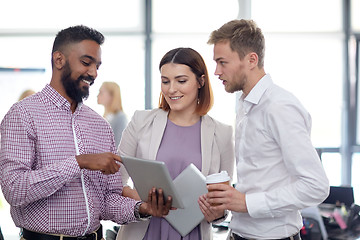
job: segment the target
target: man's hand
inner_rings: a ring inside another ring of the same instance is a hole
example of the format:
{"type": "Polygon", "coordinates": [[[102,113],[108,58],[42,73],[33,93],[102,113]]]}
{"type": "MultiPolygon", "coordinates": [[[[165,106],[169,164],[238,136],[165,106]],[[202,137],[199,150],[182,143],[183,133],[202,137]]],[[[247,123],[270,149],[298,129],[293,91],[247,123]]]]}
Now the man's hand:
{"type": "Polygon", "coordinates": [[[229,210],[237,212],[241,212],[245,213],[248,212],[247,209],[245,194],[238,191],[236,189],[229,185],[221,184],[212,184],[207,186],[209,192],[206,194],[204,196],[206,200],[210,205],[213,204],[221,204],[216,206],[211,206],[210,209],[214,211],[220,211],[229,210]]]}
{"type": "Polygon", "coordinates": [[[169,195],[165,203],[162,189],[160,189],[152,188],[149,192],[148,197],[148,201],[141,204],[139,210],[140,213],[144,215],[150,215],[158,217],[163,217],[169,214],[169,210],[173,210],[177,209],[171,207],[172,201],[171,195],[170,197],[169,195]]]}
{"type": "Polygon", "coordinates": [[[80,168],[82,169],[84,168],[90,170],[99,170],[104,174],[113,174],[117,172],[120,168],[119,162],[120,163],[121,162],[121,158],[117,155],[110,152],[105,152],[107,153],[91,154],[84,154],[76,156],[76,159],[78,163],[80,168]]]}

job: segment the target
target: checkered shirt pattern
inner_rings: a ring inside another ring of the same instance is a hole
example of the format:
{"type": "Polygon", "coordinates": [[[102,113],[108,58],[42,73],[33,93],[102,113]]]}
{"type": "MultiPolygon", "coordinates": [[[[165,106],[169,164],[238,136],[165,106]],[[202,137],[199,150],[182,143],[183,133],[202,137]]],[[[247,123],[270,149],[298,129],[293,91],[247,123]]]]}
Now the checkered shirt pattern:
{"type": "Polygon", "coordinates": [[[99,115],[84,104],[79,104],[74,114],[70,108],[70,103],[48,84],[42,91],[14,104],[1,122],[0,180],[2,190],[6,199],[11,204],[11,214],[16,226],[39,232],[77,236],[94,231],[100,226],[100,220],[112,220],[120,224],[135,221],[134,210],[136,201],[121,196],[122,186],[120,171],[112,175],[105,175],[98,171],[80,169],[75,158],[76,152],[73,132],[74,128],[80,154],[87,154],[107,152],[116,152],[113,133],[109,124],[99,115]],[[84,193],[81,178],[83,174],[86,195],[84,193]],[[90,220],[88,216],[85,195],[87,198],[90,220]]]}

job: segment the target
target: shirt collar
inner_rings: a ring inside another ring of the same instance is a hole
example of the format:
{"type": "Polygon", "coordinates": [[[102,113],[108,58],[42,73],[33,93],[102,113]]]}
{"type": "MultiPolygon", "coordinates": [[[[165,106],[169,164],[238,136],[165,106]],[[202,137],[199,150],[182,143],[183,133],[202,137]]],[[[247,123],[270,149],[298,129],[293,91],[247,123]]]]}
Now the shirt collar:
{"type": "Polygon", "coordinates": [[[244,103],[243,104],[245,113],[249,112],[250,109],[252,105],[258,104],[261,98],[270,85],[274,84],[273,83],[270,74],[267,74],[261,78],[258,82],[251,90],[247,96],[245,97],[243,93],[241,95],[239,101],[244,103]]]}
{"type": "MultiPolygon", "coordinates": [[[[49,84],[46,84],[45,88],[42,91],[46,98],[48,98],[53,104],[59,108],[66,110],[71,111],[71,106],[68,100],[65,98],[58,92],[49,84]]],[[[77,110],[81,108],[82,104],[82,102],[80,103],[78,103],[77,110]]]]}

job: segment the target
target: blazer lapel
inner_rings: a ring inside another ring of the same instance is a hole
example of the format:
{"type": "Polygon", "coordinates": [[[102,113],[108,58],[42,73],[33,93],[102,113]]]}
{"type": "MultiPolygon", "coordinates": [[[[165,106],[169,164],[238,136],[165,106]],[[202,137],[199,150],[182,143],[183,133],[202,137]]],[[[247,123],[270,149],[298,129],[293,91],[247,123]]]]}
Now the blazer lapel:
{"type": "Polygon", "coordinates": [[[157,155],[158,150],[162,139],[167,122],[167,118],[168,112],[161,110],[160,110],[154,119],[151,137],[149,153],[149,158],[155,160],[157,155]]]}
{"type": "Polygon", "coordinates": [[[208,115],[206,115],[202,117],[201,128],[201,144],[202,164],[202,171],[201,171],[206,177],[209,173],[209,169],[210,169],[212,151],[214,138],[215,126],[214,122],[211,119],[208,115]]]}

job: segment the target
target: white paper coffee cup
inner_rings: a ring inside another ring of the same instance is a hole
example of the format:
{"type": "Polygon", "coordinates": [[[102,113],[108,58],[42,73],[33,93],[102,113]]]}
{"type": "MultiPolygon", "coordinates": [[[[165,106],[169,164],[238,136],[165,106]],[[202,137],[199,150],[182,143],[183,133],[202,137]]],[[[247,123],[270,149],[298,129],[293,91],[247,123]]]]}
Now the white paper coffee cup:
{"type": "MultiPolygon", "coordinates": [[[[230,183],[230,177],[227,172],[228,171],[222,171],[219,173],[217,173],[209,175],[206,178],[206,183],[207,185],[214,184],[224,184],[229,185],[230,183]]],[[[211,206],[217,206],[221,204],[218,204],[212,203],[211,206]]],[[[209,192],[211,192],[210,190],[209,192]]]]}
{"type": "Polygon", "coordinates": [[[220,183],[229,184],[230,180],[230,176],[228,175],[227,171],[222,171],[219,173],[217,173],[209,175],[206,178],[206,184],[215,184],[220,183]]]}

